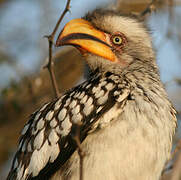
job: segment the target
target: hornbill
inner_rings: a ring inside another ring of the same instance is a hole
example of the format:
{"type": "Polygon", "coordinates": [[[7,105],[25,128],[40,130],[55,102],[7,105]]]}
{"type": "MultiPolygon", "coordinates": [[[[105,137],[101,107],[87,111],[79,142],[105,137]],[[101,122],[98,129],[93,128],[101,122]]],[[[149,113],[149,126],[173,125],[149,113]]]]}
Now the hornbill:
{"type": "Polygon", "coordinates": [[[80,19],[74,19],[67,23],[59,35],[56,44],[57,46],[72,45],[77,48],[84,57],[92,72],[88,80],[64,93],[61,97],[51,102],[47,103],[31,115],[30,119],[25,125],[22,131],[18,149],[15,155],[7,180],[16,180],[44,179],[61,180],[79,180],[79,157],[74,139],[78,130],[82,149],[85,153],[83,169],[85,180],[159,180],[162,171],[166,162],[169,158],[172,145],[172,138],[175,132],[177,121],[175,116],[176,112],[168,99],[166,92],[161,81],[150,36],[143,23],[132,17],[124,16],[112,11],[97,9],[80,19]]]}

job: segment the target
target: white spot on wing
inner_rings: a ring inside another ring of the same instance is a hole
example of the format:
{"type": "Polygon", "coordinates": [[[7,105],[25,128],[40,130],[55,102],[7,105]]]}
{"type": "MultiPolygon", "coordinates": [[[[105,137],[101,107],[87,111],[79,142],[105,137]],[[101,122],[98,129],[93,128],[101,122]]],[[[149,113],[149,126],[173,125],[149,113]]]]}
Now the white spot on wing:
{"type": "Polygon", "coordinates": [[[37,130],[38,130],[42,129],[45,123],[44,119],[42,118],[38,121],[37,126],[37,130]]]}
{"type": "Polygon", "coordinates": [[[57,157],[59,153],[60,152],[58,143],[56,144],[55,144],[51,147],[52,151],[51,158],[50,156],[50,161],[51,163],[54,162],[54,161],[57,157]]]}
{"type": "Polygon", "coordinates": [[[20,149],[23,143],[23,139],[21,139],[21,141],[19,143],[18,149],[20,149]]]}
{"type": "Polygon", "coordinates": [[[78,98],[81,99],[84,97],[85,93],[84,91],[83,91],[78,98]]]}
{"type": "Polygon", "coordinates": [[[32,154],[29,165],[28,166],[25,170],[23,176],[24,177],[21,177],[24,169],[19,166],[18,173],[18,179],[16,180],[21,180],[26,179],[27,175],[30,175],[32,172],[32,176],[34,177],[38,175],[41,170],[45,167],[49,160],[51,161],[49,162],[54,162],[54,161],[57,157],[60,151],[59,148],[58,144],[54,144],[50,146],[49,145],[47,139],[43,145],[40,150],[34,150],[34,152],[32,154]]]}
{"type": "Polygon", "coordinates": [[[49,140],[51,144],[52,145],[57,143],[59,139],[58,135],[57,134],[54,129],[52,130],[51,131],[48,138],[49,138],[49,140]]]}
{"type": "Polygon", "coordinates": [[[27,168],[29,169],[28,173],[31,174],[32,172],[33,176],[37,176],[39,174],[40,170],[44,168],[48,161],[52,152],[51,153],[51,148],[48,144],[48,141],[46,141],[43,146],[42,146],[40,150],[35,150],[32,155],[31,158],[29,165],[27,168]]]}
{"type": "Polygon", "coordinates": [[[89,106],[85,106],[83,110],[83,113],[87,116],[91,113],[94,107],[93,105],[89,106]]]}
{"type": "Polygon", "coordinates": [[[50,123],[50,125],[53,129],[57,124],[57,122],[55,118],[53,118],[50,123]]]}
{"type": "Polygon", "coordinates": [[[58,134],[61,134],[59,126],[57,126],[56,129],[55,129],[58,134]]]}
{"type": "Polygon", "coordinates": [[[90,96],[85,105],[86,106],[91,106],[93,102],[93,98],[91,97],[90,96]]]}
{"type": "Polygon", "coordinates": [[[100,85],[101,86],[105,86],[107,83],[105,80],[101,82],[100,85]]]}
{"type": "Polygon", "coordinates": [[[130,91],[128,89],[124,89],[124,92],[120,95],[119,96],[117,99],[118,102],[122,102],[128,95],[130,91]]]}
{"type": "Polygon", "coordinates": [[[111,79],[115,82],[117,83],[120,79],[120,77],[119,76],[111,75],[110,78],[111,79]]]}
{"type": "Polygon", "coordinates": [[[36,136],[33,143],[35,149],[39,149],[42,145],[44,137],[44,130],[41,130],[36,136]]]}
{"type": "Polygon", "coordinates": [[[71,101],[71,98],[70,97],[66,100],[65,107],[69,105],[71,101]]]}
{"type": "Polygon", "coordinates": [[[71,96],[73,96],[75,94],[74,90],[70,95],[71,96]]]}
{"type": "Polygon", "coordinates": [[[89,89],[91,85],[92,84],[88,84],[86,87],[86,89],[89,89]]]}
{"type": "Polygon", "coordinates": [[[39,110],[42,111],[46,108],[49,103],[47,103],[39,110]]]}
{"type": "Polygon", "coordinates": [[[35,135],[38,131],[38,129],[34,127],[32,131],[32,135],[35,135]]]}
{"type": "Polygon", "coordinates": [[[83,104],[87,101],[88,96],[86,95],[81,99],[80,103],[83,104]]]}
{"type": "Polygon", "coordinates": [[[27,141],[26,139],[23,143],[23,145],[21,151],[24,152],[25,152],[26,148],[27,141]]]}
{"type": "Polygon", "coordinates": [[[24,165],[20,164],[17,171],[18,172],[17,177],[18,180],[20,180],[22,177],[24,169],[24,165]],[[22,165],[22,166],[21,167],[21,165],[22,165]]]}
{"type": "Polygon", "coordinates": [[[79,112],[79,114],[74,114],[72,117],[72,122],[76,124],[77,123],[81,122],[82,118],[82,116],[79,112]]]}
{"type": "Polygon", "coordinates": [[[92,91],[93,94],[97,92],[98,88],[96,87],[94,87],[93,86],[92,91]]]}
{"type": "Polygon", "coordinates": [[[34,121],[37,121],[39,118],[41,114],[41,112],[37,112],[39,113],[35,116],[34,121]]]}
{"type": "Polygon", "coordinates": [[[108,97],[108,91],[104,96],[100,97],[97,101],[98,104],[101,105],[105,103],[107,101],[108,97]]]}
{"type": "Polygon", "coordinates": [[[61,121],[65,118],[67,111],[64,107],[59,113],[58,116],[59,121],[61,121]]]}
{"type": "Polygon", "coordinates": [[[104,127],[110,124],[110,120],[111,121],[115,119],[119,116],[122,111],[122,108],[118,108],[116,104],[115,106],[114,106],[106,113],[101,117],[103,118],[100,118],[99,122],[99,126],[102,127],[104,127]]]}
{"type": "Polygon", "coordinates": [[[25,180],[26,178],[28,174],[27,175],[28,169],[27,167],[24,171],[23,177],[24,177],[25,180]]]}
{"type": "Polygon", "coordinates": [[[29,129],[30,124],[29,123],[25,125],[21,133],[21,135],[24,135],[27,131],[28,127],[29,129]]]}
{"type": "Polygon", "coordinates": [[[115,96],[120,94],[120,92],[119,91],[115,91],[114,94],[115,96]]]}
{"type": "Polygon", "coordinates": [[[61,126],[63,129],[64,130],[60,130],[60,134],[63,136],[66,136],[70,131],[70,127],[71,129],[72,123],[70,121],[69,116],[67,116],[65,120],[62,122],[61,126]]]}
{"type": "Polygon", "coordinates": [[[62,100],[62,98],[60,99],[55,103],[54,110],[58,110],[60,108],[62,100]]]}
{"type": "Polygon", "coordinates": [[[72,100],[72,101],[69,106],[70,108],[74,108],[75,107],[77,103],[76,100],[72,100]]]}
{"type": "Polygon", "coordinates": [[[28,153],[29,152],[33,151],[32,150],[31,143],[31,141],[30,141],[27,146],[28,153]]]}
{"type": "Polygon", "coordinates": [[[109,83],[105,86],[107,90],[112,90],[114,87],[112,83],[109,83]]]}
{"type": "Polygon", "coordinates": [[[79,92],[75,94],[74,97],[74,98],[78,98],[79,97],[81,92],[79,92]]]}
{"type": "Polygon", "coordinates": [[[46,116],[47,117],[45,117],[47,121],[48,119],[48,121],[52,119],[54,112],[55,111],[49,111],[46,116]]]}
{"type": "Polygon", "coordinates": [[[96,112],[98,113],[99,112],[102,110],[103,106],[100,106],[97,110],[96,112]]]}
{"type": "Polygon", "coordinates": [[[68,142],[65,142],[67,143],[64,145],[65,149],[68,145],[68,142]]]}
{"type": "Polygon", "coordinates": [[[98,98],[104,95],[105,94],[104,90],[99,90],[101,91],[97,91],[95,94],[95,98],[98,98]]]}
{"type": "Polygon", "coordinates": [[[87,86],[88,82],[86,82],[82,84],[82,88],[85,88],[87,86]]]}
{"type": "Polygon", "coordinates": [[[80,105],[78,105],[72,110],[72,114],[78,114],[80,110],[80,105]]]}

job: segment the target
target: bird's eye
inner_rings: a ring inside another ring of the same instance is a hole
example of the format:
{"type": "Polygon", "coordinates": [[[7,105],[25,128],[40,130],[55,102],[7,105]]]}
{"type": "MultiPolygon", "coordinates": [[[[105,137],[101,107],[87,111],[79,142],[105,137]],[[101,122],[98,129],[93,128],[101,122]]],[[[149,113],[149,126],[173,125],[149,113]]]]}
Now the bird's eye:
{"type": "Polygon", "coordinates": [[[112,42],[116,45],[121,45],[122,43],[122,37],[117,35],[112,38],[112,42]]]}

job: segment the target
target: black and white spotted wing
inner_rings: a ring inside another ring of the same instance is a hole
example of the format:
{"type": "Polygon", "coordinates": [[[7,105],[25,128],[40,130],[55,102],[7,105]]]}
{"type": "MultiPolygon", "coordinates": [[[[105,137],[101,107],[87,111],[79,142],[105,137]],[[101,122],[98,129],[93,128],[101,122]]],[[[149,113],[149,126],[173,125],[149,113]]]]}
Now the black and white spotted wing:
{"type": "MultiPolygon", "coordinates": [[[[77,124],[81,125],[81,142],[86,138],[88,131],[92,131],[101,123],[107,123],[113,118],[107,119],[105,121],[99,122],[102,116],[107,112],[116,104],[121,104],[127,97],[130,91],[127,82],[120,82],[120,76],[108,73],[103,77],[97,73],[89,80],[67,92],[60,98],[50,103],[45,104],[44,106],[32,115],[22,131],[22,135],[20,139],[18,150],[15,156],[11,170],[7,179],[13,180],[41,179],[44,177],[48,177],[64,164],[71,155],[76,149],[76,144],[72,140],[73,127],[77,124]]],[[[112,115],[114,118],[115,114],[112,115]]]]}

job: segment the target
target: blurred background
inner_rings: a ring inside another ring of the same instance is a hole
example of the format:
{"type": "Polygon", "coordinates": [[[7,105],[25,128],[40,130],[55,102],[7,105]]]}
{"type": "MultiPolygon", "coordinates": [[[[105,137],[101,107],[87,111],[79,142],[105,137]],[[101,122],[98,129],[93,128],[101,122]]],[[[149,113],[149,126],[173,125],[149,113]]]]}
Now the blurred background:
{"type": "MultiPolygon", "coordinates": [[[[47,61],[48,53],[48,42],[43,36],[51,33],[58,19],[66,4],[66,0],[0,0],[0,179],[5,179],[9,169],[18,141],[20,131],[31,113],[46,102],[54,98],[54,95],[49,75],[47,69],[43,68],[47,61]]],[[[181,0],[155,0],[153,5],[149,6],[151,0],[71,0],[71,13],[67,13],[61,24],[58,34],[64,25],[70,19],[82,17],[87,12],[99,7],[108,7],[128,13],[138,14],[148,8],[155,11],[145,16],[146,23],[151,30],[151,34],[154,46],[157,52],[157,62],[160,68],[161,78],[163,82],[171,100],[178,111],[178,119],[180,119],[181,111],[181,19],[181,0]]],[[[62,92],[81,82],[85,79],[85,67],[84,62],[80,56],[79,52],[69,47],[59,49],[54,49],[54,56],[56,78],[58,82],[60,91],[62,92]]],[[[174,148],[181,137],[181,124],[179,121],[177,132],[174,141],[174,148]]],[[[171,176],[164,178],[171,179],[171,176]]]]}

